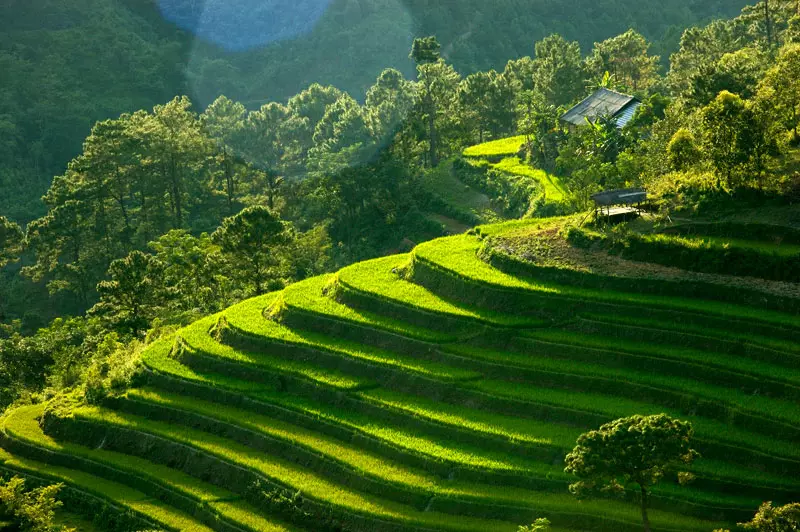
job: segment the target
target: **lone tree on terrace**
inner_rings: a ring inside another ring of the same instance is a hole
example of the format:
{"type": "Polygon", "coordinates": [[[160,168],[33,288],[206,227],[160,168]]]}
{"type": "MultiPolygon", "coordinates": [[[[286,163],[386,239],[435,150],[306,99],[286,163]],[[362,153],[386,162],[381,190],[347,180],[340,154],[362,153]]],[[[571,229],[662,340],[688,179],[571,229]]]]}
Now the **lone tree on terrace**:
{"type": "Polygon", "coordinates": [[[567,455],[565,472],[575,474],[580,480],[569,487],[572,493],[579,496],[593,492],[605,492],[624,493],[625,488],[633,484],[638,485],[641,495],[641,508],[644,531],[650,532],[651,528],[647,512],[649,491],[667,471],[677,466],[690,464],[699,454],[691,448],[693,429],[690,423],[674,419],[664,414],[646,416],[637,415],[608,423],[595,430],[583,434],[578,438],[576,447],[567,455]]]}

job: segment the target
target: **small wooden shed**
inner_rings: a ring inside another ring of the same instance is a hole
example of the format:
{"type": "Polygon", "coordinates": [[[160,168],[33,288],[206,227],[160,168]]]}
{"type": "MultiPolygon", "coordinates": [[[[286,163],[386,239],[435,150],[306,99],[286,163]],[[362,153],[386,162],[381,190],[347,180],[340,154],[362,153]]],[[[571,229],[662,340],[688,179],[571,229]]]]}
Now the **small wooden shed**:
{"type": "Polygon", "coordinates": [[[623,189],[609,190],[594,194],[591,197],[595,204],[595,216],[604,215],[608,218],[634,213],[639,214],[643,203],[647,202],[647,193],[645,189],[641,188],[627,188],[623,189]]]}

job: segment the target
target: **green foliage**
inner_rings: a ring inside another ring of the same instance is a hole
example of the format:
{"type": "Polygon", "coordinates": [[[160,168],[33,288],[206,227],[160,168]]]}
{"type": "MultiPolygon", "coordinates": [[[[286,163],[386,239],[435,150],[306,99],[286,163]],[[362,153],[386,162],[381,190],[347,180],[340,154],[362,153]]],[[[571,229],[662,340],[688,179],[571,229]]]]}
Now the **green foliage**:
{"type": "Polygon", "coordinates": [[[648,416],[634,416],[617,420],[579,437],[575,449],[567,455],[565,471],[576,475],[580,480],[569,487],[571,492],[580,495],[595,491],[608,492],[620,492],[631,483],[635,483],[644,492],[659,481],[671,467],[689,465],[698,455],[691,447],[691,439],[694,433],[691,424],[670,418],[665,415],[648,416]]]}
{"type": "Polygon", "coordinates": [[[753,519],[749,522],[739,524],[743,529],[758,532],[790,532],[800,528],[800,504],[796,503],[788,504],[778,507],[774,507],[771,502],[764,502],[759,508],[753,519]]]}
{"type": "Polygon", "coordinates": [[[769,138],[769,132],[764,129],[764,121],[758,119],[757,109],[749,105],[737,95],[723,91],[707,106],[702,111],[702,121],[704,132],[703,145],[709,158],[719,177],[724,178],[727,185],[735,187],[744,180],[744,173],[751,169],[758,175],[763,169],[763,160],[774,140],[769,138]]]}
{"type": "Polygon", "coordinates": [[[17,261],[22,251],[24,243],[24,235],[21,228],[16,223],[12,222],[3,216],[0,216],[0,268],[4,267],[9,263],[17,261]]]}
{"type": "Polygon", "coordinates": [[[89,311],[93,314],[98,315],[109,321],[113,327],[123,332],[137,336],[149,328],[150,324],[171,296],[169,291],[164,290],[160,282],[164,272],[164,264],[151,255],[134,250],[126,258],[116,260],[111,263],[108,272],[109,279],[98,284],[97,290],[101,300],[89,311]]]}
{"type": "Polygon", "coordinates": [[[128,345],[120,344],[118,336],[114,333],[110,333],[99,343],[86,371],[83,377],[86,400],[91,403],[100,403],[108,394],[119,393],[129,388],[141,371],[142,367],[140,355],[143,348],[141,344],[135,342],[128,345]]]}
{"type": "Polygon", "coordinates": [[[535,91],[542,95],[547,103],[558,107],[571,104],[580,98],[583,94],[582,88],[585,78],[585,71],[578,42],[569,42],[557,33],[543,39],[535,44],[535,53],[533,81],[535,91]]]}
{"type": "Polygon", "coordinates": [[[71,529],[55,524],[55,511],[64,504],[56,498],[64,484],[58,484],[27,490],[26,491],[24,478],[16,476],[8,480],[0,480],[0,505],[2,505],[2,519],[13,522],[15,529],[21,532],[69,532],[71,529]]]}
{"type": "Polygon", "coordinates": [[[612,88],[618,88],[624,91],[645,92],[656,83],[659,57],[648,55],[649,49],[649,44],[643,36],[631,28],[625,33],[613,38],[595,44],[593,51],[587,60],[587,68],[594,80],[598,80],[608,73],[612,81],[612,88]]]}
{"type": "Polygon", "coordinates": [[[693,432],[691,424],[662,415],[634,416],[617,420],[580,436],[574,449],[565,458],[565,472],[575,474],[580,480],[570,486],[570,491],[578,496],[597,491],[601,492],[622,493],[630,483],[637,484],[641,492],[642,517],[645,531],[650,532],[650,525],[647,513],[647,498],[650,490],[664,475],[671,468],[690,464],[699,454],[691,448],[693,432]]]}
{"type": "Polygon", "coordinates": [[[674,169],[680,171],[685,170],[700,161],[701,154],[696,145],[695,138],[689,129],[681,128],[675,134],[670,141],[667,148],[669,164],[674,169]]]}
{"type": "Polygon", "coordinates": [[[549,520],[545,518],[540,518],[530,525],[526,526],[521,526],[518,528],[518,532],[549,532],[551,528],[550,527],[551,524],[549,520]]]}
{"type": "Polygon", "coordinates": [[[441,46],[435,36],[431,36],[427,37],[414,39],[409,57],[417,64],[434,63],[438,61],[441,57],[440,52],[441,46]]]}
{"type": "Polygon", "coordinates": [[[230,264],[235,273],[250,282],[256,295],[262,294],[269,290],[269,282],[280,281],[282,273],[277,270],[281,262],[280,248],[291,242],[293,238],[290,227],[266,207],[250,207],[233,217],[227,218],[212,236],[212,240],[219,245],[223,255],[230,264]]]}

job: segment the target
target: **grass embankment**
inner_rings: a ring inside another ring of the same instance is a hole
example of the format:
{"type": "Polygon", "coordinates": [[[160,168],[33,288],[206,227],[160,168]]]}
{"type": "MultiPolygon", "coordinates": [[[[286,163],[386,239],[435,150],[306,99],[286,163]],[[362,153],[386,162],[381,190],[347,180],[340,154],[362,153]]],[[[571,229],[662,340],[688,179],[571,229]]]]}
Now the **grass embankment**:
{"type": "Polygon", "coordinates": [[[176,510],[165,504],[153,500],[142,492],[121,484],[103,479],[91,474],[72,469],[56,466],[14,455],[0,448],[0,466],[23,476],[29,475],[36,479],[43,479],[49,482],[64,483],[67,487],[75,489],[81,494],[103,501],[119,510],[130,512],[143,519],[171,531],[202,532],[214,532],[210,528],[196,521],[184,513],[176,510]]]}
{"type": "MultiPolygon", "coordinates": [[[[458,445],[420,432],[389,425],[384,421],[346,411],[321,403],[279,394],[275,395],[236,380],[205,375],[199,378],[214,385],[244,393],[256,399],[265,400],[350,429],[411,453],[426,456],[433,460],[444,460],[456,466],[496,469],[504,457],[493,458],[484,451],[468,445],[458,445]]],[[[417,415],[439,423],[449,423],[454,429],[483,426],[483,433],[509,435],[508,428],[516,423],[528,429],[521,443],[553,445],[566,448],[570,446],[575,429],[566,429],[534,421],[514,420],[503,416],[407,396],[399,400],[396,392],[376,390],[360,394],[366,399],[383,403],[412,415],[417,415]]],[[[499,381],[480,381],[472,385],[476,391],[523,401],[550,405],[569,410],[577,409],[600,414],[610,419],[641,411],[657,413],[667,409],[655,405],[606,395],[591,394],[577,395],[568,391],[541,389],[499,381]]],[[[734,447],[752,448],[774,456],[792,456],[796,454],[788,444],[762,438],[750,432],[730,428],[721,423],[699,418],[691,418],[697,423],[699,436],[715,440],[720,437],[734,447]]],[[[734,481],[746,482],[748,477],[759,476],[753,471],[740,471],[734,481]]],[[[530,473],[541,469],[529,462],[523,469],[513,468],[520,473],[530,473]]],[[[198,378],[185,369],[175,375],[185,378],[198,378]]],[[[672,410],[673,415],[681,417],[682,413],[672,410]]]]}
{"type": "MultiPolygon", "coordinates": [[[[438,167],[424,171],[419,178],[419,184],[422,189],[443,203],[445,212],[439,215],[448,218],[456,218],[456,221],[470,225],[477,223],[493,223],[505,219],[502,213],[492,205],[492,201],[487,195],[476,189],[467,185],[458,178],[453,171],[453,159],[439,163],[438,167]]],[[[456,227],[460,224],[452,224],[456,227]]]]}
{"type": "Polygon", "coordinates": [[[657,330],[675,331],[680,333],[693,334],[711,338],[718,338],[730,341],[735,341],[741,344],[752,344],[792,355],[800,355],[800,343],[736,330],[722,330],[705,327],[697,324],[681,322],[677,323],[671,321],[650,319],[643,317],[607,314],[582,313],[582,317],[598,322],[631,326],[657,330]]]}
{"type": "Polygon", "coordinates": [[[507,138],[494,140],[466,148],[462,154],[467,157],[477,157],[479,158],[494,157],[506,155],[515,155],[518,153],[525,141],[525,136],[521,135],[507,138]]]}
{"type": "Polygon", "coordinates": [[[305,497],[325,503],[348,512],[403,523],[407,525],[429,527],[442,530],[463,530],[510,531],[516,529],[511,523],[463,517],[455,520],[451,516],[434,512],[423,512],[408,506],[361,493],[342,486],[293,463],[280,459],[227,439],[186,427],[163,423],[127,414],[91,407],[77,409],[73,414],[76,418],[113,427],[117,427],[160,437],[205,453],[222,461],[251,471],[257,475],[294,490],[302,491],[305,497]]]}
{"type": "MultiPolygon", "coordinates": [[[[116,476],[110,471],[114,479],[124,483],[126,478],[132,477],[136,481],[143,480],[190,499],[208,508],[225,521],[235,526],[258,532],[288,532],[293,529],[277,521],[269,520],[264,517],[253,507],[242,501],[234,493],[200,481],[174,469],[157,464],[145,459],[102,449],[90,449],[80,445],[60,442],[46,435],[39,425],[39,418],[44,410],[44,405],[40,404],[16,409],[3,419],[2,430],[11,437],[42,449],[65,455],[69,455],[105,465],[122,473],[116,476]]],[[[92,469],[88,462],[85,467],[92,469]]],[[[198,532],[207,528],[197,528],[198,532]]],[[[190,520],[188,516],[182,519],[190,520]]]]}
{"type": "MultiPolygon", "coordinates": [[[[137,483],[143,497],[161,493],[164,506],[184,497],[249,530],[271,530],[244,521],[260,512],[238,504],[258,479],[267,491],[301,492],[305,508],[317,516],[330,516],[358,529],[505,531],[541,516],[571,530],[635,531],[641,528],[637,504],[601,499],[578,501],[565,490],[570,479],[563,471],[563,458],[581,433],[605,421],[634,414],[666,413],[693,422],[696,447],[705,455],[690,468],[697,476],[694,486],[678,486],[670,475],[652,492],[654,531],[707,531],[747,518],[762,500],[781,500],[799,492],[800,452],[795,444],[800,415],[795,403],[768,395],[800,385],[800,373],[780,357],[793,355],[791,332],[800,328],[794,315],[703,299],[701,294],[667,298],[628,290],[588,289],[504,274],[478,258],[480,238],[467,235],[425,243],[412,253],[357,264],[335,274],[306,280],[278,293],[251,299],[155,342],[143,351],[146,372],[140,386],[99,406],[76,406],[47,418],[48,437],[35,422],[39,407],[17,409],[4,419],[7,434],[43,450],[72,457],[75,468],[84,460],[129,478],[150,479],[153,489],[137,483]],[[730,330],[760,348],[731,345],[715,350],[712,340],[730,330]],[[616,329],[574,317],[608,312],[619,319],[616,329]],[[675,324],[660,324],[668,316],[705,336],[682,340],[675,324]],[[648,343],[646,333],[672,328],[648,343]],[[763,382],[770,394],[750,395],[763,382]],[[721,516],[730,523],[711,522],[721,516]]],[[[478,235],[526,234],[562,220],[520,221],[475,229],[478,235]]]]}
{"type": "Polygon", "coordinates": [[[570,298],[578,300],[614,303],[640,306],[644,309],[652,308],[682,312],[696,312],[715,315],[725,319],[754,320],[764,322],[774,326],[800,329],[797,318],[788,314],[694,298],[654,296],[632,292],[625,292],[591,289],[541,282],[531,278],[517,277],[501,272],[482,261],[476,256],[481,244],[480,238],[470,235],[460,235],[443,239],[437,239],[418,246],[413,253],[414,257],[428,262],[464,280],[475,282],[502,290],[524,290],[536,294],[570,298]]]}
{"type": "Polygon", "coordinates": [[[774,365],[744,357],[722,353],[671,346],[658,345],[596,334],[584,334],[570,330],[524,331],[525,336],[562,345],[569,345],[639,354],[646,356],[678,360],[721,369],[729,370],[761,379],[768,382],[783,383],[800,389],[800,371],[793,368],[774,365]]]}
{"type": "MultiPolygon", "coordinates": [[[[228,440],[182,427],[177,427],[125,414],[120,414],[93,408],[85,408],[74,412],[79,418],[156,435],[186,445],[294,488],[302,486],[304,496],[329,503],[334,506],[359,514],[365,514],[413,526],[434,527],[438,530],[463,530],[467,531],[516,530],[516,525],[499,521],[483,519],[461,515],[455,520],[452,515],[431,511],[422,512],[404,505],[349,490],[287,462],[259,453],[228,440]]],[[[524,505],[525,511],[547,514],[576,515],[601,518],[605,523],[617,521],[631,527],[637,522],[638,513],[635,508],[612,501],[577,501],[567,494],[552,494],[505,488],[499,492],[496,488],[468,484],[454,481],[438,495],[466,497],[475,503],[489,504],[524,505]]],[[[689,517],[682,517],[655,510],[653,516],[660,529],[685,530],[704,530],[712,523],[689,517]]],[[[742,499],[728,498],[727,504],[742,499]]]]}
{"type": "Polygon", "coordinates": [[[338,281],[346,287],[354,289],[364,294],[393,303],[409,306],[424,312],[445,315],[464,320],[473,327],[475,321],[502,327],[531,327],[540,326],[547,322],[532,317],[511,315],[461,304],[443,299],[422,286],[403,279],[398,271],[407,266],[411,256],[407,254],[381,258],[359,263],[340,270],[337,274],[338,281]]]}
{"type": "Polygon", "coordinates": [[[509,174],[533,179],[538,182],[542,189],[542,193],[545,200],[549,202],[561,202],[565,200],[568,194],[561,180],[556,176],[548,173],[541,169],[534,168],[520,160],[518,157],[506,157],[498,163],[491,165],[497,170],[509,174]]]}
{"type": "MultiPolygon", "coordinates": [[[[793,402],[756,395],[739,390],[698,381],[683,375],[673,375],[634,370],[608,365],[600,357],[595,363],[571,360],[567,357],[550,357],[545,346],[536,350],[525,351],[510,349],[501,351],[464,345],[448,347],[448,351],[467,357],[509,366],[509,373],[513,373],[513,368],[527,368],[559,375],[595,378],[620,383],[640,384],[653,390],[667,390],[686,394],[686,400],[695,402],[702,400],[713,401],[718,404],[726,404],[733,408],[769,419],[775,419],[790,424],[800,424],[800,413],[793,402]]],[[[592,385],[585,379],[577,378],[574,385],[576,390],[591,391],[592,385]]],[[[570,383],[568,378],[561,382],[570,383]]],[[[657,396],[659,392],[652,392],[657,396]]]]}
{"type": "Polygon", "coordinates": [[[292,285],[283,291],[279,304],[315,315],[355,323],[370,328],[379,329],[426,342],[441,343],[451,342],[457,339],[456,335],[428,329],[395,319],[348,307],[325,295],[326,289],[333,289],[332,283],[334,276],[330,275],[312,278],[292,285]]]}

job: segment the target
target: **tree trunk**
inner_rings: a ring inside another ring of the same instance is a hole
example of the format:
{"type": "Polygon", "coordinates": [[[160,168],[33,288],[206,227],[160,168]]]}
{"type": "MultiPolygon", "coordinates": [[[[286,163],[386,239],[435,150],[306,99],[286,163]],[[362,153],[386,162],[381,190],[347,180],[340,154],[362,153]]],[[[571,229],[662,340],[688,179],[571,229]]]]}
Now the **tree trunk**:
{"type": "Polygon", "coordinates": [[[175,222],[175,229],[182,228],[182,218],[181,192],[179,172],[177,163],[173,157],[171,160],[171,195],[172,197],[175,222]]]}
{"type": "Polygon", "coordinates": [[[223,147],[223,164],[225,175],[229,214],[234,215],[234,210],[233,206],[235,191],[235,185],[233,173],[233,164],[230,160],[227,152],[227,148],[223,147]]]}
{"type": "Polygon", "coordinates": [[[430,166],[435,168],[438,164],[437,149],[437,134],[435,125],[436,111],[436,105],[431,94],[429,97],[428,113],[429,137],[429,152],[430,166]]]}
{"type": "Polygon", "coordinates": [[[643,525],[645,532],[651,532],[651,528],[649,519],[647,511],[647,503],[648,495],[645,487],[641,486],[641,509],[643,525]]]}
{"type": "Polygon", "coordinates": [[[773,47],[772,22],[771,17],[769,2],[769,0],[764,0],[765,22],[766,30],[768,45],[768,49],[771,51],[773,47]]]}

